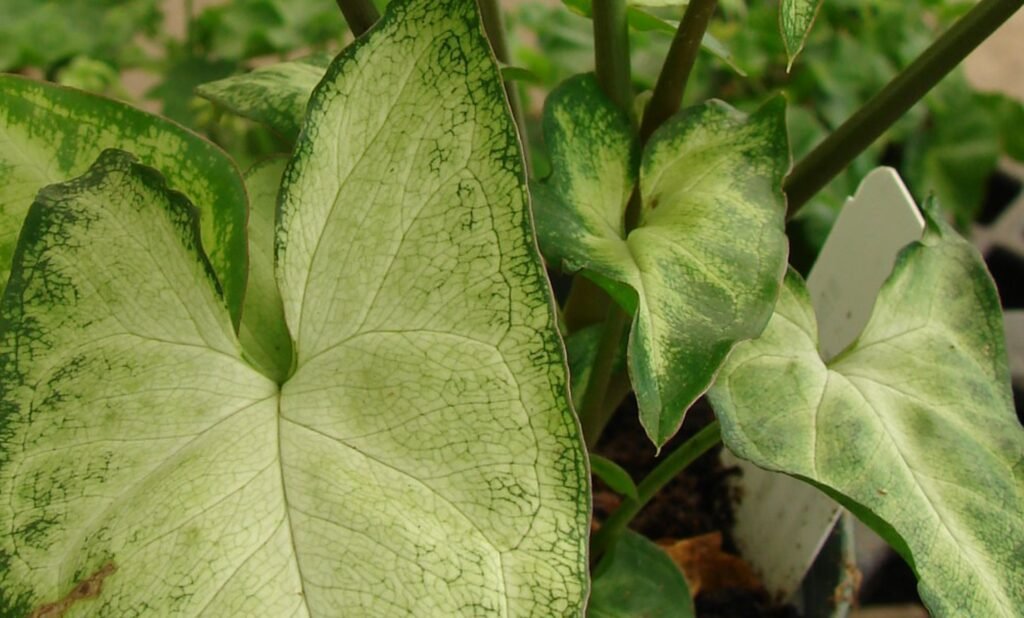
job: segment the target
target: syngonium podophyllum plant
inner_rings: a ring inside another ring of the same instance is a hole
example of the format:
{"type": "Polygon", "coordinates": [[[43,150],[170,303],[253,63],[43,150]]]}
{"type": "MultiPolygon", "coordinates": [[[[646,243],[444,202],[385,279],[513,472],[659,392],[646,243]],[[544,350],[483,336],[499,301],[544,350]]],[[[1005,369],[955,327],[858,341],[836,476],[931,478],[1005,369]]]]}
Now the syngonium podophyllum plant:
{"type": "MultiPolygon", "coordinates": [[[[586,450],[567,387],[566,360],[535,235],[550,264],[590,278],[614,300],[607,324],[568,336],[574,394],[584,426],[600,433],[610,372],[624,365],[650,439],[659,448],[677,431],[690,404],[708,389],[728,448],[761,466],[805,479],[840,501],[887,538],[919,574],[923,596],[936,616],[1013,616],[1024,606],[1024,436],[1012,412],[998,298],[979,255],[933,212],[923,239],[904,250],[864,332],[843,354],[825,364],[817,350],[815,318],[801,277],[786,268],[784,179],[791,166],[781,98],[747,115],[714,100],[655,121],[657,90],[639,131],[599,60],[598,75],[572,78],[549,96],[543,123],[554,172],[528,185],[521,149],[498,69],[473,0],[396,0],[376,25],[326,66],[320,59],[280,64],[203,87],[204,96],[298,138],[292,156],[259,164],[242,178],[222,151],[176,125],[112,101],[12,76],[0,76],[0,268],[9,271],[0,313],[0,616],[582,615],[607,616],[692,614],[682,574],[652,543],[608,521],[588,557],[590,493],[586,450]],[[587,565],[608,547],[591,583],[587,565]]],[[[637,509],[658,481],[636,486],[609,462],[594,458],[594,466],[637,509]]],[[[816,3],[784,2],[781,20],[795,55],[816,3]]],[[[685,462],[718,439],[717,423],[665,459],[685,462]]],[[[693,1],[679,30],[689,32],[703,4],[693,1]]],[[[607,26],[603,3],[594,3],[595,28],[607,26]]]]}

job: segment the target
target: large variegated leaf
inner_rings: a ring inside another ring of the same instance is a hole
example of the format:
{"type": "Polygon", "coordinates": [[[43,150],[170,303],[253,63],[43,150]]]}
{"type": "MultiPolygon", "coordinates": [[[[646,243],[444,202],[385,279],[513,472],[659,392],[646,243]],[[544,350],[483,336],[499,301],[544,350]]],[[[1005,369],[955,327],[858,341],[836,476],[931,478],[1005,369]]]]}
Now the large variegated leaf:
{"type": "Polygon", "coordinates": [[[235,113],[266,124],[284,136],[294,139],[300,130],[307,103],[314,88],[323,77],[331,58],[325,54],[318,54],[304,58],[257,68],[250,72],[203,84],[195,90],[199,95],[212,101],[235,113]]]}
{"type": "Polygon", "coordinates": [[[769,318],[785,268],[787,246],[783,231],[784,203],[780,184],[789,164],[782,99],[772,100],[749,118],[715,100],[681,112],[653,135],[638,166],[637,147],[626,119],[601,93],[591,76],[570,79],[551,95],[545,113],[545,134],[554,170],[550,180],[534,186],[540,242],[547,258],[572,270],[582,269],[601,283],[634,314],[629,344],[629,369],[639,404],[641,421],[654,443],[661,446],[676,432],[688,407],[708,388],[720,364],[737,341],[757,336],[769,318]],[[626,235],[622,218],[639,168],[642,208],[638,226],[626,235]]]}
{"type": "Polygon", "coordinates": [[[170,187],[186,192],[201,211],[202,241],[221,284],[233,318],[237,325],[246,285],[246,195],[239,172],[226,154],[206,140],[176,124],[118,102],[87,93],[11,75],[0,75],[0,280],[6,281],[19,230],[35,195],[44,186],[82,175],[105,148],[118,148],[134,152],[144,163],[165,171],[170,187]]]}
{"type": "Polygon", "coordinates": [[[802,50],[818,12],[824,0],[781,0],[779,7],[779,25],[788,60],[788,68],[791,68],[797,56],[802,50]]]}
{"type": "Polygon", "coordinates": [[[341,55],[312,99],[310,122],[286,174],[276,234],[279,282],[296,346],[296,369],[280,386],[246,363],[196,236],[195,214],[181,195],[166,190],[155,173],[118,152],[107,153],[84,178],[44,190],[29,213],[0,315],[0,598],[0,615],[201,616],[579,615],[585,602],[589,494],[585,456],[567,397],[563,358],[540,258],[533,244],[517,137],[473,0],[395,0],[380,25],[341,55]]]}
{"type": "Polygon", "coordinates": [[[827,365],[820,359],[811,301],[802,281],[794,273],[788,276],[775,313],[762,337],[736,347],[710,393],[729,449],[761,466],[800,477],[826,489],[886,537],[916,570],[922,597],[935,616],[1019,617],[1024,601],[1024,434],[1013,410],[998,296],[976,251],[944,224],[931,219],[924,240],[906,249],[879,295],[872,318],[856,343],[827,365]]]}

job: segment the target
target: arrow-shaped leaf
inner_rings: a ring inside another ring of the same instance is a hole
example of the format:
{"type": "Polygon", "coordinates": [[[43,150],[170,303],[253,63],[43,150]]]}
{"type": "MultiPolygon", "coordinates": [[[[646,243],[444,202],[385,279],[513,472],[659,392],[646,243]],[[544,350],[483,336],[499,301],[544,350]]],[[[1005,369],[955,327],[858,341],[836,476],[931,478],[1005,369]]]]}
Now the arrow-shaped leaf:
{"type": "Polygon", "coordinates": [[[26,220],[0,316],[0,614],[177,615],[181,616],[580,615],[585,601],[589,494],[585,455],[567,395],[563,358],[544,272],[532,238],[520,150],[500,79],[472,0],[396,0],[376,28],[340,56],[311,100],[310,122],[286,171],[276,234],[279,282],[296,352],[295,369],[279,384],[246,364],[198,240],[196,211],[154,172],[111,150],[83,178],[42,190],[26,220]]]}
{"type": "Polygon", "coordinates": [[[871,320],[854,345],[826,365],[818,355],[816,327],[809,295],[798,275],[789,274],[774,315],[761,338],[737,345],[710,392],[729,449],[760,466],[806,479],[827,490],[886,537],[916,570],[922,597],[936,616],[1018,616],[1024,602],[1024,472],[1024,433],[1013,412],[998,296],[977,252],[943,223],[931,218],[925,238],[904,251],[878,298],[871,320]]]}
{"type": "Polygon", "coordinates": [[[688,407],[708,388],[720,364],[737,341],[757,336],[769,319],[785,267],[787,249],[783,228],[784,204],[780,183],[789,166],[783,100],[774,99],[748,118],[717,100],[683,111],[656,132],[640,157],[626,117],[601,94],[592,76],[581,76],[564,83],[549,97],[543,126],[553,165],[552,178],[533,186],[540,242],[547,258],[572,270],[584,269],[635,315],[629,341],[629,369],[639,404],[641,422],[654,443],[661,446],[676,432],[688,407]],[[625,235],[623,216],[639,170],[642,207],[638,226],[625,235]]]}

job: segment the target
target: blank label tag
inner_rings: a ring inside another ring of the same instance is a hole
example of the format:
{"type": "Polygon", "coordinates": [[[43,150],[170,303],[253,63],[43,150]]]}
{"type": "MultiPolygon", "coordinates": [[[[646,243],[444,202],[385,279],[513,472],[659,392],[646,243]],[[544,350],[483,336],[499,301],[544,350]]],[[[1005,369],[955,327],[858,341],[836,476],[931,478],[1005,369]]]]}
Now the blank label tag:
{"type": "MultiPolygon", "coordinates": [[[[900,249],[923,236],[924,222],[912,198],[894,169],[882,167],[874,170],[864,178],[855,196],[848,200],[836,221],[807,281],[818,323],[821,353],[827,361],[854,341],[868,321],[880,288],[890,273],[900,249]]],[[[735,539],[738,547],[759,573],[769,593],[786,598],[796,591],[840,514],[840,506],[812,486],[785,475],[768,472],[723,452],[725,465],[738,465],[742,470],[743,497],[736,510],[735,539]]]]}
{"type": "Polygon", "coordinates": [[[914,201],[894,169],[881,166],[868,174],[861,183],[855,196],[847,201],[832,229],[807,280],[819,328],[820,350],[825,360],[830,360],[853,342],[867,324],[880,288],[891,272],[899,252],[908,244],[921,239],[925,223],[914,201]]]}

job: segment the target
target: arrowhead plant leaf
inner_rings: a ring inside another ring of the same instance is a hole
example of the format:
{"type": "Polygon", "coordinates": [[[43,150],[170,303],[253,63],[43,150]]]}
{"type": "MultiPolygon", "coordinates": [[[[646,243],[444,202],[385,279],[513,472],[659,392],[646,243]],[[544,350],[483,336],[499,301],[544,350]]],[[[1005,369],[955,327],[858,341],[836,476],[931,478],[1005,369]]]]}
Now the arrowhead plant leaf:
{"type": "Polygon", "coordinates": [[[301,128],[307,103],[313,90],[322,78],[331,59],[327,54],[316,54],[304,58],[257,68],[250,72],[203,84],[196,89],[197,94],[237,114],[265,124],[287,138],[295,139],[301,128]]]}
{"type": "Polygon", "coordinates": [[[135,153],[145,164],[164,171],[171,188],[186,191],[202,213],[201,228],[203,243],[223,289],[233,319],[237,325],[246,286],[247,261],[246,246],[246,194],[240,174],[229,157],[210,142],[175,123],[112,100],[75,90],[11,75],[0,75],[0,280],[6,282],[19,230],[38,190],[45,185],[62,182],[83,174],[105,148],[117,148],[135,153]]]}
{"type": "Polygon", "coordinates": [[[653,134],[641,156],[626,116],[601,94],[592,76],[578,76],[561,85],[549,98],[544,117],[545,138],[551,152],[553,173],[547,181],[533,186],[540,244],[550,262],[587,273],[634,315],[628,346],[629,371],[639,405],[641,422],[654,444],[661,446],[678,430],[686,410],[708,388],[722,362],[736,342],[757,336],[769,320],[785,268],[787,251],[781,181],[789,166],[783,99],[774,99],[748,118],[717,100],[681,112],[653,134]],[[636,182],[643,201],[637,228],[625,233],[624,213],[636,182]]]}
{"type": "Polygon", "coordinates": [[[818,354],[816,325],[809,295],[799,275],[789,273],[774,316],[760,338],[737,345],[710,393],[728,448],[757,465],[807,480],[827,491],[886,537],[916,571],[922,597],[934,616],[1016,616],[1024,605],[1024,472],[1024,433],[1013,411],[999,300],[979,254],[944,223],[929,216],[925,239],[906,248],[878,297],[872,318],[856,342],[826,365],[818,354]]]}
{"type": "MultiPolygon", "coordinates": [[[[541,261],[533,240],[521,154],[500,78],[472,0],[396,0],[378,25],[338,57],[311,99],[309,120],[284,174],[275,229],[276,277],[296,357],[285,380],[275,381],[253,366],[236,336],[198,232],[198,212],[154,171],[119,151],[107,151],[83,177],[42,190],[27,213],[0,316],[0,615],[352,616],[581,615],[587,592],[588,470],[565,382],[565,363],[541,261]]],[[[249,175],[257,217],[276,168],[272,162],[249,175]]],[[[254,253],[266,252],[262,231],[254,225],[254,253]]]]}
{"type": "Polygon", "coordinates": [[[803,49],[823,0],[781,0],[779,7],[779,26],[788,60],[787,71],[791,69],[796,58],[803,49]]]}

